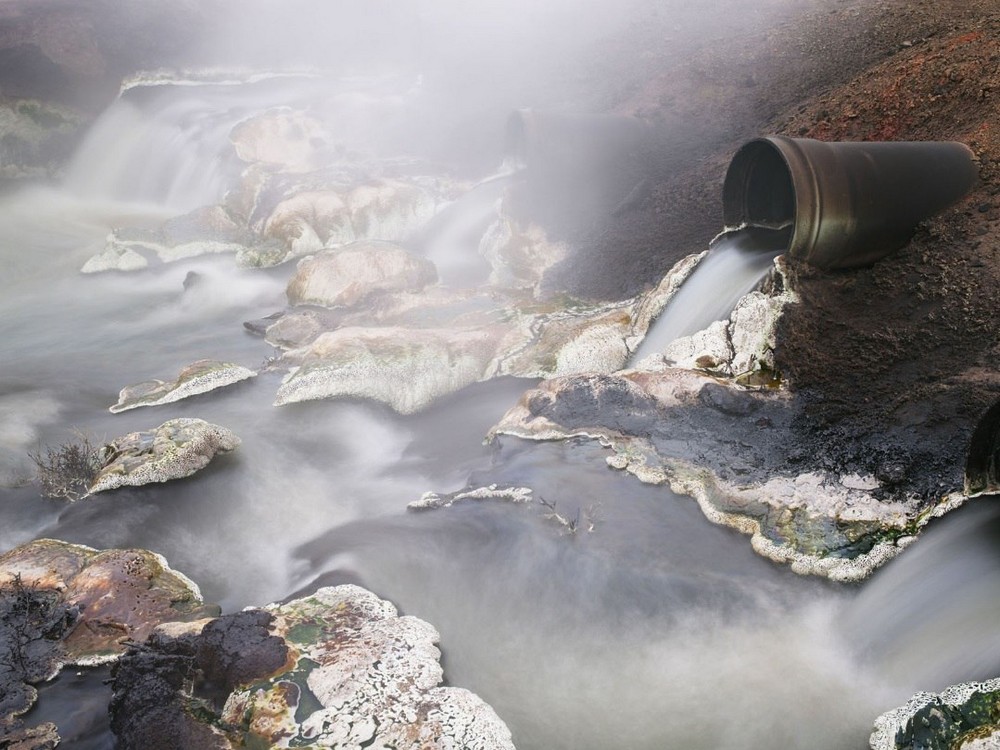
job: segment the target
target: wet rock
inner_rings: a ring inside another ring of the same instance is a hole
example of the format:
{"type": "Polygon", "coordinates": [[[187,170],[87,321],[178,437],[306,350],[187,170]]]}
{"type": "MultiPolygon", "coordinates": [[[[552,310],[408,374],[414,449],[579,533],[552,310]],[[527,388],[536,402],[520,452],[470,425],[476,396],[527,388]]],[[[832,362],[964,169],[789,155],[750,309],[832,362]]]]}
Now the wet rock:
{"type": "Polygon", "coordinates": [[[238,226],[221,206],[211,206],[197,209],[184,215],[169,220],[159,229],[141,229],[130,227],[115,229],[109,234],[102,252],[90,258],[80,270],[84,273],[94,273],[111,270],[134,271],[148,267],[151,257],[165,263],[208,254],[242,252],[255,241],[247,230],[238,226]]]}
{"type": "Polygon", "coordinates": [[[11,180],[52,177],[69,155],[83,122],[81,115],[70,108],[33,99],[22,99],[13,101],[0,102],[0,179],[11,180]]]}
{"type": "Polygon", "coordinates": [[[573,301],[540,302],[527,295],[513,296],[499,290],[455,291],[432,286],[422,294],[389,293],[356,310],[291,312],[265,329],[268,342],[289,349],[277,364],[295,368],[280,387],[277,404],[320,398],[354,396],[384,401],[396,409],[420,409],[440,397],[472,383],[502,376],[533,378],[584,372],[610,373],[626,364],[630,351],[628,342],[640,340],[639,329],[649,317],[637,318],[642,300],[605,304],[589,304],[573,301]]]}
{"type": "Polygon", "coordinates": [[[276,320],[268,321],[261,332],[268,343],[275,347],[283,349],[293,349],[303,347],[311,343],[321,334],[337,327],[337,323],[328,319],[322,312],[310,309],[292,311],[283,315],[276,320]]]}
{"type": "Polygon", "coordinates": [[[392,327],[381,329],[346,328],[322,334],[303,350],[294,350],[286,355],[291,362],[302,362],[282,383],[276,396],[275,405],[332,397],[362,397],[384,402],[400,413],[414,413],[436,399],[482,379],[495,354],[498,334],[488,330],[414,330],[392,327]]]}
{"type": "MultiPolygon", "coordinates": [[[[775,363],[776,331],[786,306],[798,302],[797,296],[792,291],[784,291],[777,294],[766,294],[755,291],[743,297],[737,304],[730,316],[729,337],[732,344],[733,356],[730,366],[731,371],[736,377],[762,371],[774,371],[778,368],[775,363]]],[[[777,265],[782,269],[782,262],[779,258],[777,265]]]]}
{"type": "Polygon", "coordinates": [[[61,601],[58,591],[39,590],[15,575],[0,583],[0,747],[16,746],[21,742],[25,748],[44,747],[44,744],[31,744],[32,739],[46,740],[50,734],[46,731],[36,732],[25,727],[18,717],[27,712],[37,700],[37,692],[32,684],[51,679],[59,670],[65,657],[61,641],[67,631],[71,629],[79,612],[61,601]]]}
{"type": "Polygon", "coordinates": [[[81,268],[81,272],[86,274],[113,271],[131,272],[146,269],[149,265],[149,260],[130,243],[122,243],[114,231],[107,237],[104,251],[88,259],[81,268]]]}
{"type": "Polygon", "coordinates": [[[458,687],[439,687],[443,677],[435,644],[439,636],[429,624],[412,617],[399,617],[391,604],[354,585],[320,589],[313,596],[266,608],[276,616],[276,630],[293,649],[295,662],[288,670],[249,690],[236,691],[226,703],[222,720],[242,727],[251,741],[285,745],[309,744],[316,747],[387,746],[401,748],[513,748],[509,731],[488,705],[471,693],[458,687]]]}
{"type": "Polygon", "coordinates": [[[431,492],[426,492],[417,500],[411,502],[406,506],[410,510],[419,511],[450,507],[456,503],[471,501],[492,501],[507,502],[515,504],[529,504],[534,502],[533,489],[525,487],[500,487],[493,484],[486,487],[481,487],[463,490],[458,492],[443,494],[431,492]]]}
{"type": "Polygon", "coordinates": [[[479,251],[491,266],[488,283],[498,288],[539,290],[547,273],[569,255],[569,248],[563,243],[551,241],[541,227],[535,224],[524,225],[503,214],[488,229],[480,241],[479,251]]]}
{"type": "Polygon", "coordinates": [[[31,749],[52,748],[58,741],[57,729],[51,723],[28,729],[16,718],[28,710],[38,697],[33,684],[54,678],[64,665],[90,666],[115,659],[132,639],[145,639],[160,623],[196,619],[217,613],[217,609],[205,605],[196,586],[184,576],[170,569],[163,557],[144,550],[100,550],[44,538],[25,544],[0,556],[0,747],[31,749]]]}
{"type": "Polygon", "coordinates": [[[167,421],[153,430],[130,433],[107,444],[104,448],[105,461],[89,490],[90,494],[126,486],[137,486],[187,477],[204,468],[217,453],[233,451],[240,443],[239,437],[226,428],[193,418],[181,418],[167,421]]]}
{"type": "Polygon", "coordinates": [[[330,136],[322,122],[304,111],[280,108],[252,117],[234,128],[230,135],[230,139],[240,159],[248,163],[258,163],[267,167],[288,172],[308,172],[322,166],[330,136]]]}
{"type": "Polygon", "coordinates": [[[80,614],[74,628],[62,637],[63,662],[83,666],[109,662],[125,651],[124,642],[131,640],[144,640],[159,623],[171,621],[189,621],[214,614],[217,610],[204,604],[197,586],[179,572],[172,570],[162,556],[145,550],[99,550],[49,539],[42,539],[23,545],[0,556],[0,586],[22,586],[25,590],[56,596],[59,605],[80,614]]]}
{"type": "Polygon", "coordinates": [[[870,741],[871,750],[988,750],[996,747],[1000,736],[1000,678],[981,682],[972,682],[951,686],[939,694],[922,692],[916,694],[904,705],[888,711],[876,719],[870,741]]]}
{"type": "Polygon", "coordinates": [[[145,644],[134,644],[113,668],[114,692],[109,710],[113,729],[122,750],[136,750],[150,748],[202,748],[220,750],[236,746],[223,730],[215,726],[217,713],[234,687],[263,678],[286,666],[288,651],[283,639],[268,632],[274,616],[260,610],[253,609],[180,628],[161,627],[152,634],[145,644]]]}
{"type": "MultiPolygon", "coordinates": [[[[734,354],[729,333],[729,323],[725,321],[716,321],[704,330],[691,335],[674,340],[663,352],[662,359],[677,367],[691,369],[703,369],[723,374],[731,374],[730,364],[733,360],[734,354]]],[[[642,361],[636,366],[648,369],[655,369],[655,354],[649,358],[642,361]]]]}
{"type": "Polygon", "coordinates": [[[627,471],[646,483],[668,484],[674,492],[693,496],[708,519],[750,534],[753,549],[772,560],[789,564],[795,572],[845,580],[860,580],[901,551],[930,518],[962,502],[960,497],[949,497],[929,510],[914,498],[888,501],[880,495],[881,483],[872,476],[856,477],[805,465],[789,470],[795,449],[778,438],[801,408],[787,392],[773,389],[749,389],[705,373],[668,367],[657,370],[627,370],[608,375],[590,375],[550,379],[524,395],[491,432],[490,437],[506,434],[528,439],[547,440],[586,437],[599,440],[612,451],[606,462],[613,468],[627,471]]]}
{"type": "Polygon", "coordinates": [[[417,292],[437,279],[436,270],[430,262],[389,242],[358,242],[333,250],[327,250],[300,261],[287,289],[288,300],[292,305],[311,304],[327,307],[350,306],[375,293],[385,291],[398,291],[417,292]]]}
{"type": "Polygon", "coordinates": [[[322,747],[471,748],[512,748],[509,731],[488,705],[464,689],[438,686],[443,679],[435,629],[414,617],[399,617],[393,605],[354,585],[320,589],[309,597],[223,617],[183,632],[157,631],[145,644],[134,646],[115,666],[111,724],[122,750],[186,747],[220,749],[234,747],[322,747]]]}
{"type": "Polygon", "coordinates": [[[193,644],[188,640],[167,641],[160,638],[157,650],[134,648],[120,658],[113,670],[114,692],[110,706],[111,728],[117,739],[117,746],[123,750],[174,750],[178,748],[203,748],[207,750],[228,750],[234,746],[221,730],[204,721],[205,716],[211,716],[210,707],[187,698],[187,687],[196,676],[193,644]]]}
{"type": "Polygon", "coordinates": [[[297,189],[275,206],[263,223],[260,233],[263,240],[274,242],[285,249],[285,258],[297,257],[360,240],[402,241],[409,237],[433,216],[438,206],[438,200],[422,186],[396,179],[373,179],[362,183],[318,189],[297,189]]]}
{"type": "Polygon", "coordinates": [[[145,406],[155,406],[178,401],[193,396],[209,392],[257,376],[254,371],[236,364],[205,359],[195,362],[185,367],[174,381],[151,380],[125,387],[120,391],[118,403],[108,409],[114,413],[145,406]]]}
{"type": "Polygon", "coordinates": [[[198,666],[204,678],[224,698],[238,685],[247,684],[260,677],[271,674],[286,666],[288,658],[288,649],[283,639],[268,632],[274,616],[262,610],[248,610],[238,614],[221,617],[205,625],[198,640],[196,655],[198,666]]]}
{"type": "Polygon", "coordinates": [[[0,746],[8,750],[53,750],[61,743],[56,726],[49,721],[40,725],[29,728],[20,727],[0,728],[0,746]]]}

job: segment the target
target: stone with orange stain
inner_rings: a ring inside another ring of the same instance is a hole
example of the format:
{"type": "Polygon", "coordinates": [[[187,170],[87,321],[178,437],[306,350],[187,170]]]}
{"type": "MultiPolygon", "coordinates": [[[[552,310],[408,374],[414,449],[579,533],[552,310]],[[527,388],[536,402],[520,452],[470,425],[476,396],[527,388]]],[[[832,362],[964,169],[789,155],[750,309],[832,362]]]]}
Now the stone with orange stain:
{"type": "Polygon", "coordinates": [[[25,588],[57,591],[64,604],[78,608],[80,615],[75,626],[65,638],[66,663],[83,666],[103,663],[113,660],[125,650],[127,641],[144,641],[156,626],[166,622],[189,621],[219,614],[216,607],[205,605],[197,586],[182,574],[171,569],[163,557],[147,550],[100,550],[50,539],[42,539],[28,543],[0,556],[0,586],[8,586],[17,578],[25,588]]]}

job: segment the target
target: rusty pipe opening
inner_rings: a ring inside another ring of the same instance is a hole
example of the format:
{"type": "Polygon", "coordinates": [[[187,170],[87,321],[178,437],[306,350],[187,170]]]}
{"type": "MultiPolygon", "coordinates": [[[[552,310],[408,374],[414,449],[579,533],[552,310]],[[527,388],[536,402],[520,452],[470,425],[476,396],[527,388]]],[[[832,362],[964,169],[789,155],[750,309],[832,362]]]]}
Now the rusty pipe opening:
{"type": "Polygon", "coordinates": [[[972,150],[958,142],[830,142],[774,136],[752,140],[738,149],[727,170],[723,190],[723,215],[726,226],[792,227],[786,253],[827,269],[851,268],[871,264],[908,243],[918,224],[962,198],[977,182],[978,172],[972,150]]]}

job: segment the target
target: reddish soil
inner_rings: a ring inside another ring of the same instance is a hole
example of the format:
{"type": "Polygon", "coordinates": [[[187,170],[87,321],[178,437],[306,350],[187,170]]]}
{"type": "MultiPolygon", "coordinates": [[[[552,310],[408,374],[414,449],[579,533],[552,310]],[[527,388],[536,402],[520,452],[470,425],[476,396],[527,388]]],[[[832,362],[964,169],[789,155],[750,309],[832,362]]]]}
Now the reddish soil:
{"type": "MultiPolygon", "coordinates": [[[[726,66],[713,82],[723,98],[742,102],[732,136],[778,134],[827,140],[957,140],[968,144],[978,157],[982,182],[964,201],[923,225],[908,246],[870,268],[825,274],[803,263],[793,265],[793,282],[802,299],[782,320],[777,356],[786,382],[808,405],[791,438],[808,446],[823,467],[870,471],[897,483],[897,490],[933,499],[944,489],[960,486],[971,432],[988,407],[1000,397],[1000,171],[1000,10],[994,2],[944,2],[841,3],[812,15],[834,19],[835,24],[810,25],[807,18],[762,32],[730,55],[752,55],[746,68],[726,66]],[[745,69],[753,72],[743,96],[735,96],[745,69]]],[[[692,219],[672,231],[676,249],[689,250],[704,227],[718,228],[698,206],[715,190],[714,210],[718,211],[721,179],[731,150],[720,149],[656,187],[658,215],[670,217],[681,207],[692,219]]],[[[694,78],[682,79],[688,109],[718,114],[719,100],[689,95],[694,78]]],[[[665,93],[652,82],[632,100],[646,103],[665,93]]]]}
{"type": "Polygon", "coordinates": [[[729,159],[742,142],[761,135],[776,134],[825,140],[959,140],[971,146],[979,161],[982,182],[965,200],[922,226],[907,247],[869,268],[832,273],[793,263],[793,282],[802,299],[782,320],[777,356],[785,383],[807,404],[790,437],[824,468],[876,473],[899,493],[916,494],[930,501],[961,484],[970,435],[987,408],[1000,397],[1000,177],[1000,7],[990,0],[840,2],[801,5],[780,23],[716,25],[700,46],[665,44],[676,24],[654,10],[623,39],[608,40],[599,80],[613,81],[598,100],[604,109],[670,125],[675,156],[660,173],[651,174],[647,200],[598,224],[566,233],[581,249],[559,282],[587,296],[621,297],[647,288],[684,254],[702,250],[721,227],[721,185],[729,159]]]}

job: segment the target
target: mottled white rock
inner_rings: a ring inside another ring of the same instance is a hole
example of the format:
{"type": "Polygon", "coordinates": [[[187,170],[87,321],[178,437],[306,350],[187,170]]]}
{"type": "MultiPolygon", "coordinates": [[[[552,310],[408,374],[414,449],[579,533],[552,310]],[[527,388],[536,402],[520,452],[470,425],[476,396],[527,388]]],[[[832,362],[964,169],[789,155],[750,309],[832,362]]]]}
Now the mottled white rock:
{"type": "Polygon", "coordinates": [[[507,502],[514,504],[529,504],[534,501],[533,489],[525,487],[500,487],[495,484],[443,495],[432,492],[426,492],[417,500],[410,502],[406,507],[411,510],[429,510],[449,507],[456,503],[467,501],[481,501],[485,500],[507,502]]]}
{"type": "MultiPolygon", "coordinates": [[[[678,338],[669,344],[663,352],[662,358],[677,367],[691,369],[703,369],[723,374],[732,374],[730,364],[734,357],[733,346],[729,336],[729,323],[725,321],[716,321],[707,328],[690,336],[678,338]]],[[[638,364],[638,368],[646,368],[645,360],[638,364]]]]}
{"type": "Polygon", "coordinates": [[[502,214],[487,230],[480,241],[479,252],[490,263],[491,271],[488,283],[499,288],[538,290],[546,272],[569,256],[569,247],[564,243],[551,241],[541,227],[534,223],[522,228],[516,221],[502,214]]]}
{"type": "Polygon", "coordinates": [[[277,108],[251,118],[233,128],[230,137],[238,157],[247,163],[257,163],[287,172],[307,172],[322,166],[330,136],[325,127],[319,120],[301,111],[284,108],[277,108]]]}
{"type": "Polygon", "coordinates": [[[439,686],[443,678],[437,646],[438,634],[431,625],[414,617],[400,617],[393,606],[360,587],[347,585],[320,589],[311,596],[266,608],[276,616],[272,629],[287,640],[294,662],[287,670],[248,689],[234,691],[225,704],[222,720],[247,727],[248,738],[275,747],[308,746],[320,748],[392,747],[398,750],[443,750],[447,749],[506,750],[514,748],[508,728],[487,704],[465,689],[439,686]],[[300,695],[306,687],[321,706],[299,720],[303,708],[300,695]]]}
{"type": "Polygon", "coordinates": [[[105,463],[89,490],[89,494],[129,486],[137,486],[187,477],[204,468],[217,453],[233,451],[240,443],[240,439],[228,429],[199,419],[181,418],[167,421],[153,430],[130,433],[114,440],[104,447],[105,463]]]}
{"type": "Polygon", "coordinates": [[[988,735],[983,737],[978,737],[962,743],[956,750],[1000,750],[1000,727],[988,735]]]}
{"type": "Polygon", "coordinates": [[[133,247],[120,245],[116,240],[113,232],[106,238],[106,245],[104,250],[88,259],[81,268],[81,272],[86,274],[110,271],[117,271],[130,272],[145,269],[149,264],[147,258],[138,252],[133,247]]]}
{"type": "Polygon", "coordinates": [[[373,293],[387,291],[400,291],[417,292],[436,280],[436,270],[430,262],[409,252],[400,246],[387,242],[366,241],[350,244],[338,249],[327,250],[299,261],[296,272],[287,285],[287,296],[292,305],[313,304],[327,307],[352,306],[373,293]]]}
{"type": "Polygon", "coordinates": [[[391,327],[370,329],[346,328],[322,334],[306,347],[288,352],[285,356],[290,363],[302,363],[282,381],[274,405],[334,397],[358,397],[381,401],[400,413],[407,414],[420,410],[436,399],[483,379],[496,351],[498,336],[496,331],[468,329],[422,330],[391,327]]]}
{"type": "Polygon", "coordinates": [[[207,206],[168,220],[159,229],[144,229],[129,227],[115,229],[106,238],[104,250],[87,261],[81,269],[85,274],[111,270],[132,271],[147,268],[152,257],[164,263],[210,254],[243,252],[252,241],[248,232],[237,224],[221,206],[207,206]]]}
{"type": "Polygon", "coordinates": [[[236,364],[205,359],[195,362],[185,367],[173,381],[152,380],[125,387],[120,391],[118,403],[108,408],[113,414],[134,408],[172,403],[193,396],[209,392],[257,376],[254,371],[236,364]]]}
{"type": "Polygon", "coordinates": [[[788,292],[775,296],[753,291],[739,300],[730,317],[729,336],[733,351],[733,357],[730,367],[732,374],[739,375],[760,370],[775,370],[774,351],[776,344],[776,329],[785,306],[797,300],[796,296],[788,292]]]}
{"type": "Polygon", "coordinates": [[[420,185],[393,179],[376,179],[357,184],[330,186],[320,189],[305,188],[296,190],[273,207],[260,229],[262,241],[275,243],[284,253],[283,259],[298,257],[364,239],[398,242],[407,239],[432,217],[438,206],[438,201],[433,194],[420,185]]]}
{"type": "Polygon", "coordinates": [[[506,340],[512,345],[498,353],[497,374],[525,377],[549,377],[588,372],[612,372],[624,366],[630,352],[626,343],[634,330],[634,300],[607,305],[589,306],[582,305],[574,309],[537,310],[513,308],[506,316],[512,327],[511,334],[506,340]]]}
{"type": "MultiPolygon", "coordinates": [[[[975,693],[994,693],[1000,690],[1000,677],[980,682],[968,682],[948,687],[939,694],[920,692],[914,694],[906,704],[887,711],[875,719],[874,728],[869,740],[871,750],[897,750],[896,737],[917,712],[931,705],[958,707],[968,702],[975,693]]],[[[980,738],[977,745],[969,741],[957,746],[955,750],[984,750],[995,747],[997,733],[993,732],[989,737],[980,738]]]]}

